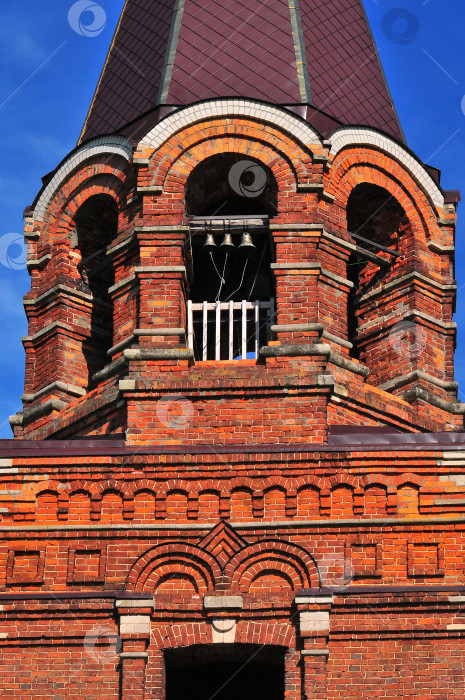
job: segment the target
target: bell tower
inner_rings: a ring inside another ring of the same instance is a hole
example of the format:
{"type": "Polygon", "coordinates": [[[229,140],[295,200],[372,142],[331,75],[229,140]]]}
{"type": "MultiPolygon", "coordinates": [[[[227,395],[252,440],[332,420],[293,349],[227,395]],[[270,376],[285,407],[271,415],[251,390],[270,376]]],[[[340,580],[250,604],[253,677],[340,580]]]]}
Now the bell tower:
{"type": "MultiPolygon", "coordinates": [[[[453,278],[454,198],[440,189],[437,171],[423,164],[406,147],[361,6],[351,9],[357,15],[352,42],[346,42],[343,5],[333,12],[333,44],[326,42],[318,3],[250,7],[242,25],[232,7],[215,9],[188,0],[175,8],[154,9],[153,3],[127,2],[75,151],[57,169],[26,214],[31,291],[24,299],[29,322],[23,412],[11,418],[16,437],[37,439],[120,434],[136,445],[157,438],[169,443],[173,435],[141,417],[152,414],[157,401],[165,395],[184,393],[191,381],[208,385],[218,375],[249,385],[252,393],[238,403],[234,394],[221,398],[231,417],[251,402],[256,405],[256,388],[270,381],[277,392],[270,405],[269,438],[276,439],[288,420],[294,420],[294,439],[306,442],[325,437],[332,423],[358,423],[363,404],[370,423],[403,431],[450,430],[462,425],[453,368],[455,283],[453,278]],[[292,395],[280,388],[284,375],[298,387],[302,370],[306,374],[310,393],[292,395]],[[362,71],[349,71],[362,45],[365,58],[362,71]],[[145,39],[134,43],[133,26],[146,26],[145,39]],[[130,55],[144,79],[135,79],[125,58],[130,55]],[[316,397],[323,404],[317,420],[310,407],[316,397]],[[281,417],[270,408],[276,398],[281,417]],[[213,363],[239,360],[227,366],[213,363]]],[[[205,401],[200,422],[183,436],[187,443],[203,442],[206,429],[214,441],[235,443],[235,430],[218,419],[216,400],[205,401]]],[[[252,410],[241,423],[241,442],[249,430],[265,439],[263,426],[252,410]]]]}
{"type": "Polygon", "coordinates": [[[440,635],[443,687],[461,694],[465,678],[453,660],[463,649],[460,607],[465,586],[462,557],[465,516],[463,413],[454,378],[455,322],[454,237],[458,194],[442,190],[438,171],[415,156],[406,145],[360,0],[284,0],[210,3],[205,0],[127,0],[77,145],[49,176],[25,216],[31,289],[24,300],[28,323],[23,411],[11,417],[14,439],[0,443],[2,535],[0,593],[8,661],[18,654],[17,677],[2,680],[5,698],[11,682],[53,697],[52,680],[60,684],[60,698],[92,693],[109,698],[172,700],[199,687],[213,697],[261,696],[256,678],[266,678],[266,695],[289,700],[375,697],[386,668],[394,679],[390,697],[440,697],[432,673],[440,635]]]}

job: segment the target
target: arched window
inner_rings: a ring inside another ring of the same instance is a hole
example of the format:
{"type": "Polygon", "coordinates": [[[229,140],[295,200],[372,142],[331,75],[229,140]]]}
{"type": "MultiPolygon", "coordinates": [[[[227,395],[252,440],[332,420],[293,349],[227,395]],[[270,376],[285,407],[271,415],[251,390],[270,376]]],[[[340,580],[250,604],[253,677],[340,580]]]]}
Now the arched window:
{"type": "Polygon", "coordinates": [[[274,258],[273,244],[269,229],[269,219],[276,213],[277,191],[276,182],[269,168],[258,162],[240,155],[227,153],[213,156],[196,167],[187,181],[185,204],[190,223],[190,235],[186,251],[189,273],[188,325],[189,343],[197,360],[219,360],[257,358],[259,347],[267,343],[274,314],[275,284],[270,264],[274,258]]]}
{"type": "Polygon", "coordinates": [[[360,345],[358,331],[363,322],[360,297],[378,285],[387,282],[405,249],[407,241],[405,234],[410,226],[404,210],[396,199],[384,188],[363,182],[353,190],[347,203],[347,227],[356,245],[356,251],[349,257],[347,275],[353,286],[348,299],[348,339],[353,345],[351,352],[352,357],[365,361],[360,345]]]}
{"type": "Polygon", "coordinates": [[[118,227],[118,211],[116,203],[110,195],[94,195],[85,201],[75,214],[75,234],[71,245],[79,250],[81,259],[78,265],[78,270],[83,283],[93,297],[90,324],[90,335],[83,350],[88,369],[89,389],[92,385],[92,376],[105,367],[109,360],[107,352],[113,345],[113,308],[108,290],[114,283],[114,271],[111,257],[107,255],[107,247],[116,236],[118,227]]]}

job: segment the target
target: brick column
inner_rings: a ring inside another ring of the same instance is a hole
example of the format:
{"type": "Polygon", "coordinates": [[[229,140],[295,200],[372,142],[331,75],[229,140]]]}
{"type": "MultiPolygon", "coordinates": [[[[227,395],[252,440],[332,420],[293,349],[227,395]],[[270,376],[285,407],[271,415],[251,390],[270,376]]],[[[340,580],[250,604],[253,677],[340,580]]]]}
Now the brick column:
{"type": "Polygon", "coordinates": [[[327,662],[329,655],[328,643],[330,628],[330,610],[333,599],[331,594],[317,594],[309,596],[298,595],[295,600],[299,614],[299,629],[304,647],[301,652],[301,660],[303,668],[302,691],[303,700],[327,700],[327,662]]]}
{"type": "Polygon", "coordinates": [[[143,700],[145,693],[145,674],[148,657],[147,649],[150,641],[151,619],[151,612],[154,606],[152,598],[139,598],[135,597],[130,599],[117,600],[115,604],[119,615],[119,632],[122,648],[120,655],[121,691],[121,700],[143,700]]]}

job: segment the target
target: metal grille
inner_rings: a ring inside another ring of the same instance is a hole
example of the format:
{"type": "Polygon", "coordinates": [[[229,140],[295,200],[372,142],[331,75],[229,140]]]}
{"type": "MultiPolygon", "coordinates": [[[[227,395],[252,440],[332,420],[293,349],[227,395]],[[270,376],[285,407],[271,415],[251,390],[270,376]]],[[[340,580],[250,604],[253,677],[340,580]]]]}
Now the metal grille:
{"type": "Polygon", "coordinates": [[[211,360],[233,360],[258,358],[259,347],[266,344],[271,337],[271,327],[274,316],[274,298],[267,301],[241,301],[233,302],[195,303],[188,301],[187,313],[188,319],[188,347],[194,351],[195,359],[200,361],[211,360]]]}

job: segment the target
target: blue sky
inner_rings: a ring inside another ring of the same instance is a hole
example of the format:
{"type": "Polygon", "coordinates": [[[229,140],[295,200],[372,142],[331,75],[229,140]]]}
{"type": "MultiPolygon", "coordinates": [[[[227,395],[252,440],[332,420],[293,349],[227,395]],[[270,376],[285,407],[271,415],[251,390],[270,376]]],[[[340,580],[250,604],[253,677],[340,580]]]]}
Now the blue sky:
{"type": "MultiPolygon", "coordinates": [[[[28,332],[22,305],[22,296],[29,288],[29,278],[23,264],[22,233],[22,212],[33,200],[41,185],[41,177],[51,171],[76,144],[124,0],[95,0],[97,15],[79,14],[80,6],[72,0],[3,0],[0,29],[0,128],[0,275],[2,295],[0,318],[3,340],[0,347],[0,437],[11,438],[8,416],[21,409],[24,374],[24,354],[20,338],[28,332]]],[[[420,158],[442,170],[442,184],[445,189],[462,189],[465,197],[465,51],[463,28],[465,24],[465,6],[462,0],[364,0],[365,6],[408,144],[420,158]]],[[[456,378],[461,384],[461,398],[465,401],[465,207],[458,211],[456,273],[459,291],[456,319],[459,327],[458,346],[456,356],[456,378]]]]}

